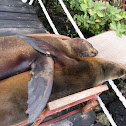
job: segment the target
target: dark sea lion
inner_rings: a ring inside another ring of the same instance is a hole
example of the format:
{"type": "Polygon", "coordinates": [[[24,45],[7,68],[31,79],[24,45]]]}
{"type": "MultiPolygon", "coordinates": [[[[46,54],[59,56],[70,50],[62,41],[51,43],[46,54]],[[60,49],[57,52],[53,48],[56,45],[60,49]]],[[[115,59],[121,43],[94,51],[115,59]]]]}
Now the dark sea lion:
{"type": "Polygon", "coordinates": [[[56,48],[60,49],[61,51],[65,52],[66,55],[73,58],[80,57],[92,57],[96,56],[98,52],[87,40],[79,38],[74,38],[70,39],[72,38],[66,40],[62,40],[58,38],[56,38],[52,36],[31,36],[37,38],[41,40],[43,40],[47,42],[56,48]]]}
{"type": "MultiPolygon", "coordinates": [[[[67,50],[68,49],[61,50],[56,49],[60,46],[56,48],[49,43],[46,42],[42,40],[27,37],[21,36],[20,37],[16,36],[15,37],[11,36],[13,37],[0,37],[0,55],[1,53],[0,62],[0,80],[2,80],[30,69],[33,71],[31,73],[33,76],[31,80],[28,85],[28,108],[27,112],[29,115],[29,122],[33,122],[39,115],[45,106],[50,95],[52,87],[53,80],[54,62],[56,63],[60,62],[63,66],[67,61],[67,64],[76,62],[65,55],[64,55],[62,51],[65,53],[68,53],[64,51],[67,50]],[[50,57],[45,56],[44,54],[48,54],[49,52],[53,59],[50,57]]],[[[77,53],[78,58],[81,54],[79,53],[84,53],[84,50],[82,50],[77,53]]],[[[88,48],[87,42],[86,45],[84,49],[88,48]]],[[[70,56],[73,57],[77,57],[74,55],[70,56]]],[[[86,53],[88,51],[86,50],[85,50],[86,53]]],[[[82,43],[81,46],[83,45],[82,43]]],[[[72,50],[75,51],[77,50],[72,50]]]]}
{"type": "MultiPolygon", "coordinates": [[[[85,89],[93,87],[102,82],[111,79],[122,77],[126,74],[126,68],[122,65],[114,62],[99,58],[92,58],[94,57],[86,58],[80,58],[76,59],[70,58],[63,54],[64,55],[60,55],[63,59],[62,61],[59,56],[55,57],[56,62],[54,65],[54,83],[53,88],[49,101],[55,100],[55,99],[63,97],[67,95],[72,94],[85,89]]],[[[22,73],[4,80],[0,81],[0,107],[0,125],[3,126],[10,126],[21,122],[27,120],[27,116],[25,112],[27,110],[28,106],[27,102],[28,98],[28,88],[27,84],[30,79],[32,76],[28,74],[30,72],[26,72],[22,73]]]]}

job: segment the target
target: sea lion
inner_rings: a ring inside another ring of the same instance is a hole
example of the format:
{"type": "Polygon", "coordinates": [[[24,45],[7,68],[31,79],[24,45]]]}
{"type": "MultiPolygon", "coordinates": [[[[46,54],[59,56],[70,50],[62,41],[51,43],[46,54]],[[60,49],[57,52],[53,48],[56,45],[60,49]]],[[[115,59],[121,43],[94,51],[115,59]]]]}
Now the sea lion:
{"type": "MultiPolygon", "coordinates": [[[[59,60],[54,64],[54,82],[52,92],[50,96],[49,101],[56,100],[54,99],[60,98],[85,89],[93,87],[102,82],[107,80],[112,79],[118,78],[123,76],[126,75],[126,68],[122,65],[114,62],[99,58],[92,58],[94,57],[86,58],[78,58],[76,59],[70,58],[63,54],[59,56],[63,57],[63,60],[57,58],[59,57],[55,57],[55,60],[59,60]]],[[[25,112],[26,111],[28,106],[27,102],[28,98],[28,88],[27,84],[29,80],[30,80],[32,76],[28,74],[30,72],[25,72],[9,78],[2,81],[0,81],[0,107],[0,125],[5,126],[10,126],[21,122],[27,120],[27,116],[25,112]]],[[[33,108],[39,106],[35,106],[31,109],[35,109],[33,108]]]]}
{"type": "Polygon", "coordinates": [[[54,37],[52,36],[37,36],[33,35],[32,37],[34,37],[47,42],[56,48],[60,49],[61,51],[65,52],[66,55],[73,58],[80,57],[93,57],[97,55],[98,53],[98,52],[87,40],[79,38],[72,38],[72,39],[70,38],[66,40],[62,40],[54,37]]]}
{"type": "MultiPolygon", "coordinates": [[[[20,65],[18,69],[22,69],[21,71],[24,71],[25,68],[21,68],[24,67],[23,65],[28,65],[24,64],[24,61],[27,59],[31,60],[30,62],[34,62],[32,60],[33,58],[35,54],[36,56],[36,52],[32,47],[17,36],[12,36],[10,37],[0,37],[0,49],[1,57],[2,57],[0,61],[0,66],[1,66],[6,69],[7,69],[6,66],[9,66],[5,64],[6,63],[10,62],[11,64],[13,61],[13,65],[10,64],[11,69],[16,66],[15,65],[21,64],[22,61],[23,63],[22,66],[21,66],[20,65]],[[13,47],[13,51],[11,51],[12,49],[13,47]],[[9,56],[10,55],[12,56],[9,56]],[[3,63],[4,61],[4,64],[3,63]]],[[[98,51],[95,49],[94,49],[92,45],[85,40],[78,38],[66,40],[62,40],[49,36],[43,36],[38,38],[45,41],[49,43],[53,46],[59,49],[65,53],[70,57],[75,57],[73,58],[80,57],[94,56],[97,55],[98,51]]],[[[9,75],[5,75],[4,74],[2,78],[0,74],[0,79],[3,79],[7,77],[9,75]]],[[[0,72],[1,73],[5,74],[2,71],[2,68],[0,72]]],[[[13,72],[11,71],[11,75],[13,75],[13,72]]],[[[18,73],[19,70],[17,70],[17,74],[18,73]]],[[[9,74],[9,70],[8,69],[8,74],[9,74]]]]}
{"type": "MultiPolygon", "coordinates": [[[[39,115],[45,106],[50,95],[52,87],[53,80],[54,62],[57,63],[59,62],[63,64],[67,62],[73,63],[76,62],[65,55],[64,54],[66,49],[63,50],[65,51],[56,48],[49,43],[45,42],[45,41],[29,37],[21,36],[20,37],[16,36],[15,37],[11,36],[12,37],[0,37],[0,51],[1,55],[0,62],[0,80],[2,80],[30,69],[33,71],[31,73],[33,76],[31,80],[28,85],[28,108],[27,112],[29,115],[29,122],[33,122],[39,115]],[[45,56],[45,54],[48,55],[50,54],[53,58],[45,56]],[[35,106],[39,106],[40,107],[35,107],[35,106]],[[25,42],[27,41],[28,43],[25,42]]],[[[77,53],[78,57],[81,56],[80,53],[85,53],[83,52],[85,51],[81,49],[82,52],[77,53]]],[[[89,48],[87,47],[90,46],[90,48],[94,48],[89,45],[86,44],[86,48],[83,49],[89,48]]],[[[80,45],[85,45],[85,42],[80,45]]],[[[85,50],[86,53],[88,49],[87,50],[85,50]]],[[[74,55],[70,56],[73,57],[73,56],[74,55]]],[[[72,50],[75,51],[77,50],[72,50]]]]}

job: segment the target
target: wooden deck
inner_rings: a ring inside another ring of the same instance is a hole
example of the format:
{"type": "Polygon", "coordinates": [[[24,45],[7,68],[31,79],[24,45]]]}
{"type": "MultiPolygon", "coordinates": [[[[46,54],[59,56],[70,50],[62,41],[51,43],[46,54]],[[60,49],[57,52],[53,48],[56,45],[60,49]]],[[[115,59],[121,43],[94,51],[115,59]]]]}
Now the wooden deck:
{"type": "Polygon", "coordinates": [[[33,7],[28,5],[27,3],[25,4],[20,1],[22,0],[1,0],[0,3],[0,36],[4,36],[17,35],[25,34],[40,33],[45,33],[47,32],[43,25],[42,24],[39,20],[33,7]]]}

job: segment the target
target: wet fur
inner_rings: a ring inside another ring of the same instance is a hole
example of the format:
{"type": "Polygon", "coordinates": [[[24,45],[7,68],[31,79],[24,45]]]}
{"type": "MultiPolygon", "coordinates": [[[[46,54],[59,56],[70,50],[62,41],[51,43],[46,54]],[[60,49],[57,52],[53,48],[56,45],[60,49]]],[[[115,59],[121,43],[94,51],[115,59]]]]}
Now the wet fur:
{"type": "MultiPolygon", "coordinates": [[[[93,87],[102,82],[109,79],[114,79],[120,77],[121,77],[126,74],[126,68],[123,66],[117,63],[112,62],[104,59],[96,58],[79,58],[72,66],[68,65],[62,66],[62,64],[55,64],[54,83],[52,93],[49,100],[50,101],[63,97],[70,94],[75,93],[82,90],[93,87]],[[95,75],[94,73],[95,70],[95,75]]],[[[28,97],[27,91],[28,89],[27,84],[31,77],[27,72],[24,73],[20,74],[7,79],[0,82],[0,102],[0,116],[1,122],[0,120],[0,125],[5,126],[9,126],[15,123],[18,123],[22,121],[27,119],[27,114],[26,116],[25,112],[27,108],[27,101],[28,97]]]]}

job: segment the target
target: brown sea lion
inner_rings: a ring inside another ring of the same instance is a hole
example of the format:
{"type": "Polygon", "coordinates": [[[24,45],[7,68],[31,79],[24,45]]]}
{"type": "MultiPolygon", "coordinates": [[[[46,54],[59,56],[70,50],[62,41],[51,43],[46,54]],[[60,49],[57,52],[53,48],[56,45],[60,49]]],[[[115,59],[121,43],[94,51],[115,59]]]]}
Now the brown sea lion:
{"type": "MultiPolygon", "coordinates": [[[[107,80],[112,79],[118,78],[123,76],[126,75],[126,68],[122,65],[114,62],[99,58],[92,58],[94,57],[86,58],[80,58],[76,59],[70,58],[63,54],[64,55],[59,55],[64,59],[62,60],[59,56],[55,57],[56,62],[54,65],[54,80],[53,89],[49,99],[49,101],[55,100],[55,99],[63,97],[67,95],[81,91],[85,89],[93,87],[102,82],[107,80]]],[[[19,74],[15,76],[11,77],[0,82],[0,125],[3,126],[10,126],[14,124],[20,123],[22,121],[27,120],[27,116],[25,112],[27,110],[28,106],[27,102],[28,98],[28,88],[27,84],[31,77],[31,75],[27,74],[30,72],[24,72],[26,73],[19,74]]],[[[40,107],[35,105],[36,106],[30,106],[34,108],[29,108],[30,110],[35,108],[33,107],[40,107]]]]}
{"type": "MultiPolygon", "coordinates": [[[[19,36],[14,37],[0,37],[0,52],[1,56],[0,61],[0,80],[2,80],[30,69],[33,71],[31,73],[33,76],[31,80],[28,85],[28,109],[27,113],[29,114],[29,122],[33,122],[39,115],[45,106],[50,95],[52,87],[53,80],[54,62],[56,63],[60,62],[63,66],[64,62],[66,65],[66,61],[74,64],[75,61],[64,55],[62,51],[64,51],[64,53],[66,53],[67,47],[63,50],[57,49],[59,46],[56,48],[49,43],[45,42],[45,41],[33,38],[22,36],[18,37],[19,36]],[[47,57],[43,54],[50,54],[53,58],[53,60],[51,57],[47,57]],[[40,107],[35,107],[35,106],[39,106],[40,107]]],[[[82,48],[81,49],[77,55],[78,57],[83,55],[79,54],[82,53],[86,54],[87,57],[87,53],[85,53],[83,49],[86,49],[85,52],[89,51],[88,47],[93,48],[93,47],[89,45],[82,42],[81,46],[85,45],[87,45],[82,48]]],[[[76,57],[77,56],[76,55],[69,56],[71,57],[76,57]]],[[[76,51],[76,48],[75,50],[72,51],[76,51]]],[[[75,43],[77,43],[76,40],[75,43]]]]}

